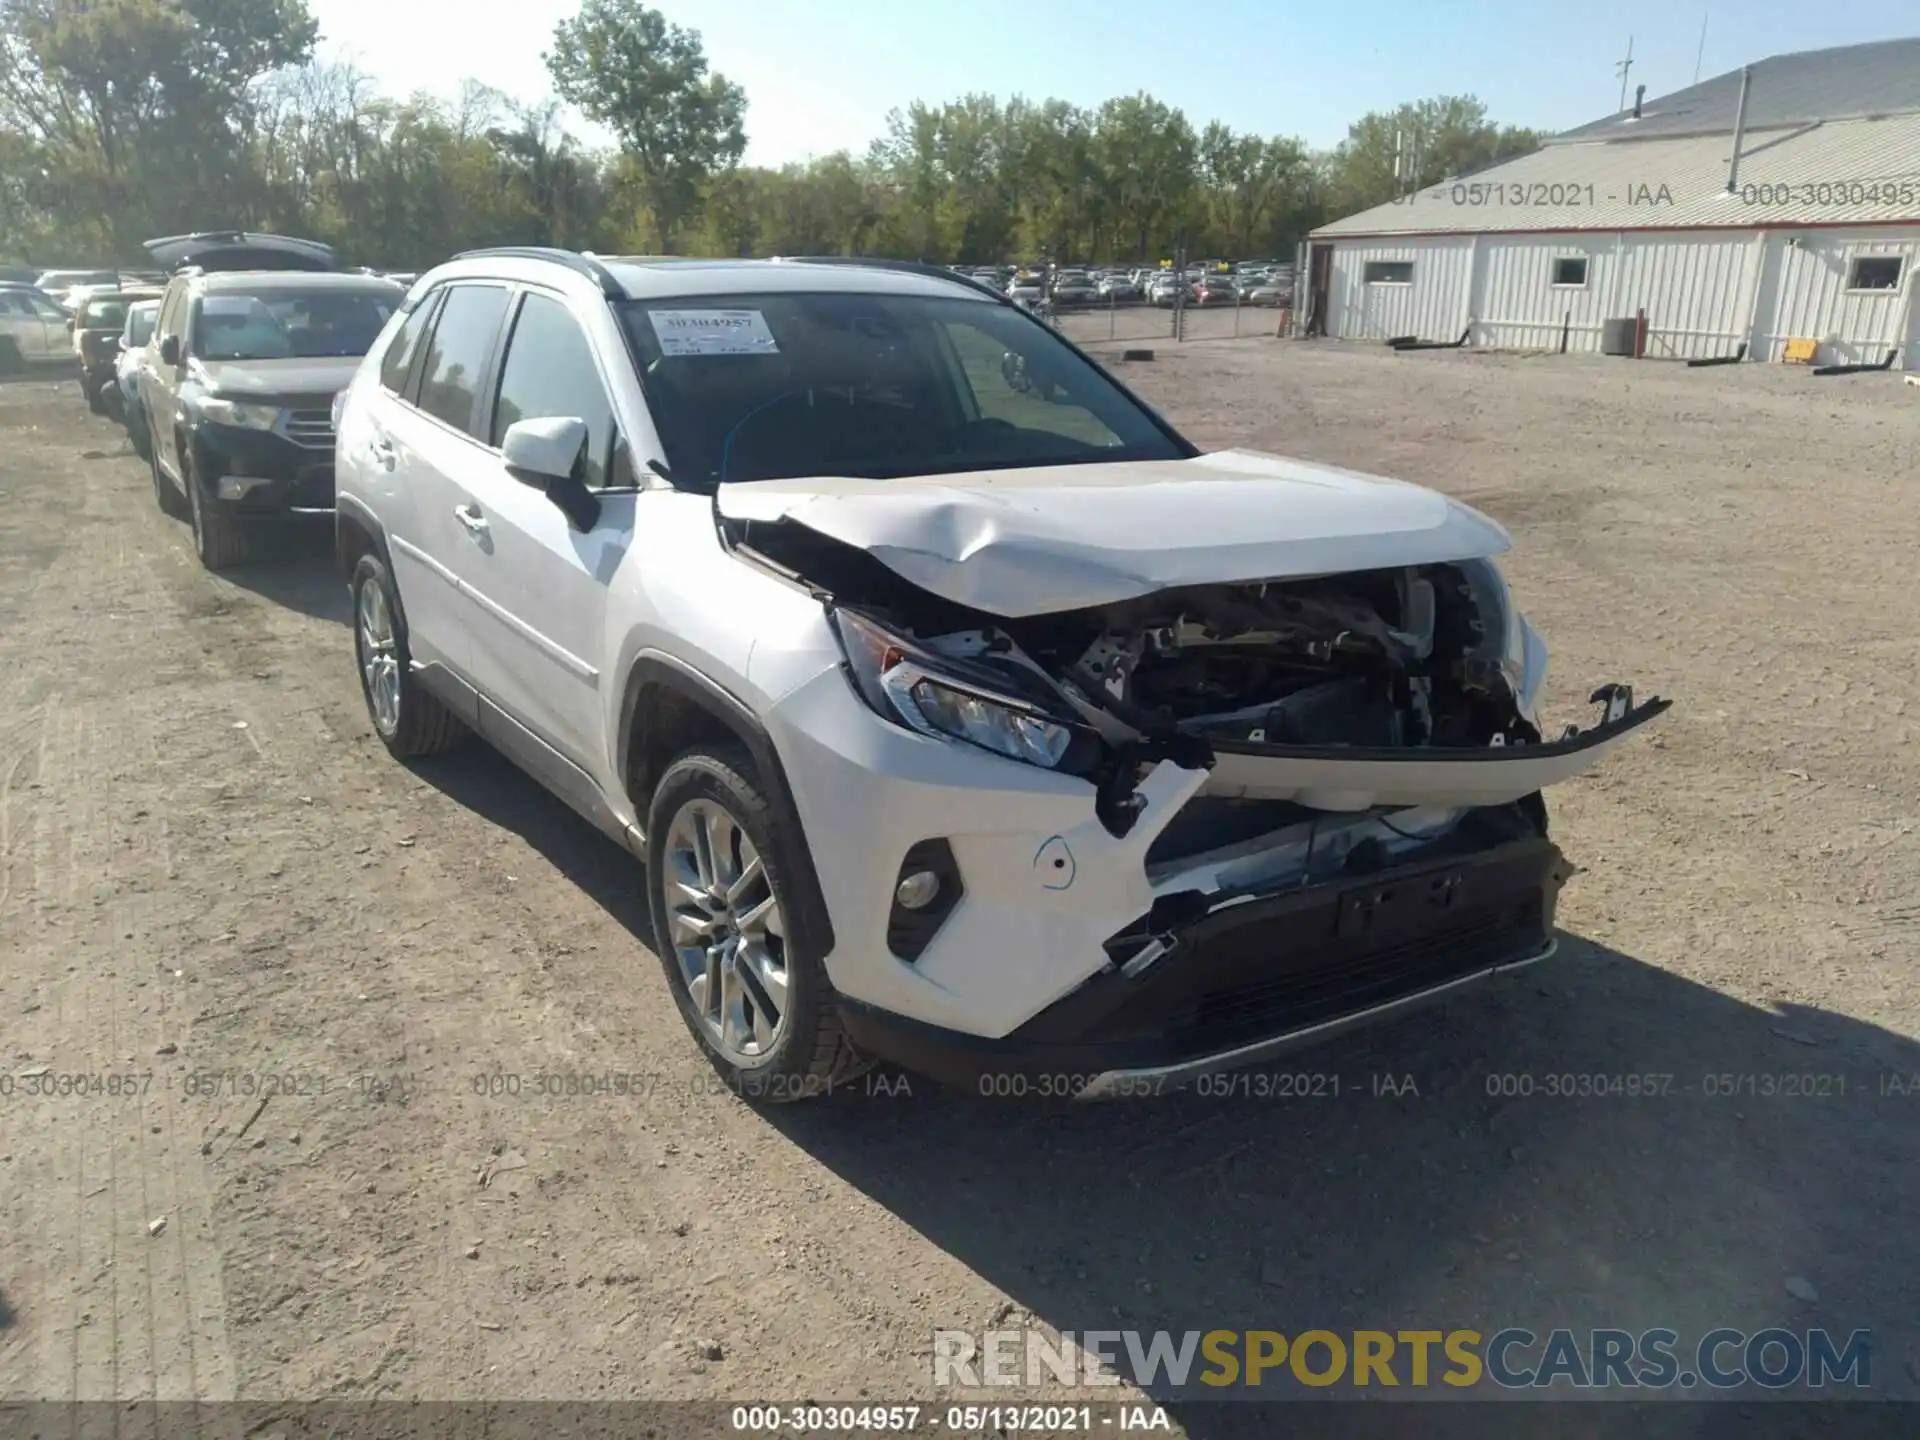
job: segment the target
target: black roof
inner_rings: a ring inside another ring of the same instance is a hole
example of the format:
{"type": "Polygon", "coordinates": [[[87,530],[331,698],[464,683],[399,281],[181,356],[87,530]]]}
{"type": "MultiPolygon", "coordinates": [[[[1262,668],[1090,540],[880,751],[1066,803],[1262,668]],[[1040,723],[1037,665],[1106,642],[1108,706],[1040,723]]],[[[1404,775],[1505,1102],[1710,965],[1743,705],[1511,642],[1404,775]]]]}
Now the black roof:
{"type": "MultiPolygon", "coordinates": [[[[1920,112],[1920,37],[1777,55],[1753,63],[1746,121],[1748,130],[1775,129],[1815,122],[1920,112]]],[[[1658,98],[1645,100],[1639,120],[1627,111],[1561,133],[1548,143],[1732,133],[1735,125],[1742,75],[1737,69],[1658,98]]]]}

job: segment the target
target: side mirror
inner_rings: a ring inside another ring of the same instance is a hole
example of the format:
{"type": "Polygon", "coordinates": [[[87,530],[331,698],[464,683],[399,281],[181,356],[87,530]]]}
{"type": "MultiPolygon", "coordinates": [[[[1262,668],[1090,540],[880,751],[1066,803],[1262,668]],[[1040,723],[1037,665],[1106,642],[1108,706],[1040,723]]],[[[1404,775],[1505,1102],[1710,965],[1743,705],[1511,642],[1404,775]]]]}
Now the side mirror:
{"type": "Polygon", "coordinates": [[[160,357],[165,364],[171,366],[176,366],[180,363],[181,355],[179,337],[170,335],[163,338],[159,348],[160,357]]]}
{"type": "Polygon", "coordinates": [[[542,488],[577,530],[590,530],[599,518],[600,502],[578,477],[577,469],[589,438],[587,422],[577,417],[546,417],[513,422],[502,438],[502,455],[507,472],[520,482],[542,488]]]}

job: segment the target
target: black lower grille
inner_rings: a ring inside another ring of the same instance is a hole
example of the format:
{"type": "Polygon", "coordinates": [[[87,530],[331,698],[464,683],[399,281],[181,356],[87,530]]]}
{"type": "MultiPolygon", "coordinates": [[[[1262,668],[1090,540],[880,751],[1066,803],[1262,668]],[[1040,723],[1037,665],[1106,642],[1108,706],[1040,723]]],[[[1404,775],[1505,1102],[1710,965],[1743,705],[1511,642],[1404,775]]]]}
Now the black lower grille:
{"type": "Polygon", "coordinates": [[[1558,850],[1542,837],[1476,845],[1471,835],[1457,834],[1434,846],[1432,858],[1260,898],[1188,918],[1172,913],[1174,896],[1115,940],[1162,934],[1173,943],[1168,951],[1128,975],[1122,960],[1020,1028],[1024,1041],[1112,1050],[1133,1066],[1170,1063],[1313,1027],[1476,973],[1540,955],[1551,939],[1556,896],[1566,871],[1558,850]]]}
{"type": "MultiPolygon", "coordinates": [[[[1233,1046],[1287,1029],[1306,1028],[1523,957],[1528,945],[1542,949],[1547,935],[1537,894],[1510,909],[1368,954],[1348,956],[1202,995],[1193,1005],[1168,1016],[1168,1027],[1178,1045],[1233,1046]]],[[[1234,937],[1231,943],[1273,951],[1277,937],[1253,932],[1234,937]]],[[[1235,957],[1218,956],[1230,968],[1237,968],[1235,957]]]]}
{"type": "Polygon", "coordinates": [[[330,470],[311,472],[300,477],[288,491],[288,504],[298,508],[328,508],[335,504],[336,493],[334,473],[330,470]]]}

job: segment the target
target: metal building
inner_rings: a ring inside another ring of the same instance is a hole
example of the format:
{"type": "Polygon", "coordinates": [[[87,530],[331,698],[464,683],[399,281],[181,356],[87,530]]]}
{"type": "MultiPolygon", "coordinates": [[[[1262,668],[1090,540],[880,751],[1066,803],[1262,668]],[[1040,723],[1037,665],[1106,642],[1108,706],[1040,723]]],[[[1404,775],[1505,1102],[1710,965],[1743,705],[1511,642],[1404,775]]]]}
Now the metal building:
{"type": "Polygon", "coordinates": [[[1901,369],[1920,367],[1920,38],[1776,56],[1554,137],[1534,153],[1323,226],[1303,245],[1301,329],[1341,338],[1454,340],[1466,331],[1475,346],[1585,350],[1617,347],[1624,322],[1645,355],[1693,358],[1732,354],[1743,344],[1750,359],[1777,360],[1791,340],[1816,341],[1819,363],[1879,363],[1892,350],[1901,369]]]}

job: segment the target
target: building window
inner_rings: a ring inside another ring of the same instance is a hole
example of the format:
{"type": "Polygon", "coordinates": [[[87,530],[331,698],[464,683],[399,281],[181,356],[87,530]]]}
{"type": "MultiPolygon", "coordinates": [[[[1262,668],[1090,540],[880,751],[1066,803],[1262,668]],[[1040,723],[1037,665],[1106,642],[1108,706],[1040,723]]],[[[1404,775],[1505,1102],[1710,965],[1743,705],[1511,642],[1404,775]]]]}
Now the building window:
{"type": "Polygon", "coordinates": [[[1369,261],[1364,266],[1364,283],[1371,285],[1411,285],[1413,278],[1413,261],[1369,261]]]}
{"type": "Polygon", "coordinates": [[[1587,284],[1588,268],[1588,257],[1580,256],[1555,258],[1552,284],[1557,287],[1583,287],[1587,284]]]}
{"type": "Polygon", "coordinates": [[[1902,264],[1901,257],[1860,257],[1852,261],[1848,288],[1852,290],[1875,291],[1893,291],[1899,288],[1902,264]]]}

